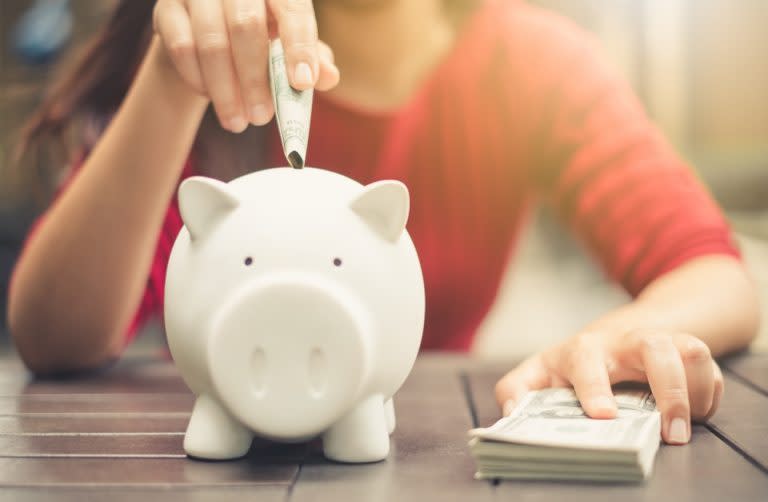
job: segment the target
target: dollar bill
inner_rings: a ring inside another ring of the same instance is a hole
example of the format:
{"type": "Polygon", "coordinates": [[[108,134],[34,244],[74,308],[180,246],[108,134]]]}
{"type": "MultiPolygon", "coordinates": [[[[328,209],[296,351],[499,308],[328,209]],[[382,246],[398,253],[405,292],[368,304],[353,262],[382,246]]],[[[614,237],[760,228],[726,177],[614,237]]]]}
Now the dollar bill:
{"type": "Polygon", "coordinates": [[[305,164],[313,97],[313,89],[298,91],[290,85],[287,72],[282,44],[278,38],[270,42],[269,55],[269,69],[270,83],[277,124],[285,156],[291,166],[295,168],[303,168],[305,164]]]}
{"type": "Polygon", "coordinates": [[[572,389],[552,388],[528,393],[510,414],[489,427],[470,430],[470,450],[478,465],[477,478],[544,479],[573,479],[603,481],[632,481],[641,480],[649,476],[659,444],[660,430],[660,416],[651,393],[646,389],[616,389],[617,418],[609,420],[591,419],[585,413],[572,389]]]}

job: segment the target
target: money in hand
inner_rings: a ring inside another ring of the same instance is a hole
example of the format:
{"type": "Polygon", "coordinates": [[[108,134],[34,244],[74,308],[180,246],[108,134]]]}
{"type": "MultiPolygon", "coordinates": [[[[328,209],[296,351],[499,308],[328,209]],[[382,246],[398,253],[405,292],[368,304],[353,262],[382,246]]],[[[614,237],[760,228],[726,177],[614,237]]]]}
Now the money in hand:
{"type": "Polygon", "coordinates": [[[277,124],[285,156],[291,166],[298,169],[305,166],[313,96],[313,89],[300,91],[293,88],[289,83],[283,49],[280,39],[270,41],[269,56],[269,68],[270,84],[274,105],[277,124]]]}
{"type": "Polygon", "coordinates": [[[550,388],[528,393],[508,416],[501,419],[490,427],[470,430],[470,450],[477,463],[476,479],[524,479],[573,480],[619,482],[639,481],[649,478],[660,440],[660,416],[651,393],[645,389],[615,389],[618,414],[615,419],[592,419],[585,414],[573,390],[564,388],[550,388]]]}

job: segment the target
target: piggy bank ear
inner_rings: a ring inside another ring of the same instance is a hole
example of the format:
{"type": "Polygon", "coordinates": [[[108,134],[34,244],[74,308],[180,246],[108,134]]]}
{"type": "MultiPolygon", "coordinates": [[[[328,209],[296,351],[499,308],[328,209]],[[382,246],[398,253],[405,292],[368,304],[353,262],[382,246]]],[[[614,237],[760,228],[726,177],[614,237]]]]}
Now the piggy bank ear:
{"type": "Polygon", "coordinates": [[[198,239],[205,236],[223,217],[239,205],[239,200],[230,192],[227,183],[205,177],[195,176],[184,180],[180,186],[178,196],[180,214],[190,234],[192,240],[198,239]]]}
{"type": "Polygon", "coordinates": [[[371,226],[374,231],[387,240],[393,242],[397,241],[405,228],[409,212],[409,195],[406,187],[402,182],[391,180],[385,180],[372,183],[364,187],[363,192],[351,202],[350,207],[371,226]]]}

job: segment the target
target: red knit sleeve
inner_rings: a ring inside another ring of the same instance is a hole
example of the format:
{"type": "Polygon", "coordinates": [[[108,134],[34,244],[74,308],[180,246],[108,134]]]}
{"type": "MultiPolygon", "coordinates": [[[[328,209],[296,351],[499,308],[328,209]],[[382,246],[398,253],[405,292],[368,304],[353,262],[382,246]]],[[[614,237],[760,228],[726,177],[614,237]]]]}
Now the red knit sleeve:
{"type": "Polygon", "coordinates": [[[538,137],[542,138],[535,178],[561,215],[602,261],[609,275],[621,283],[631,294],[636,295],[653,279],[695,257],[710,254],[738,255],[729,227],[719,208],[688,166],[681,161],[650,122],[632,91],[610,66],[601,59],[596,44],[574,27],[559,21],[539,35],[539,69],[532,83],[538,87],[539,109],[543,110],[538,137]]]}

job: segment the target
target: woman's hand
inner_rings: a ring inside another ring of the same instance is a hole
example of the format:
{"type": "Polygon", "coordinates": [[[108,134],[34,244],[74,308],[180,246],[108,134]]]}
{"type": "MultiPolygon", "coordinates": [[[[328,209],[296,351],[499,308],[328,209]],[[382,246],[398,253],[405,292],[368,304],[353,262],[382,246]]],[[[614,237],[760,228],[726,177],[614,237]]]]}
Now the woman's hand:
{"type": "Polygon", "coordinates": [[[706,344],[694,336],[678,333],[635,331],[625,332],[603,332],[592,331],[579,334],[552,348],[532,356],[502,378],[496,385],[496,397],[505,414],[509,413],[516,402],[528,391],[548,387],[573,386],[587,414],[594,418],[613,418],[617,411],[610,384],[625,381],[648,382],[662,414],[662,437],[669,444],[684,444],[690,440],[690,420],[705,420],[716,411],[723,391],[723,377],[706,344]]]}
{"type": "Polygon", "coordinates": [[[333,61],[333,55],[329,47],[318,40],[316,20],[311,0],[158,0],[154,12],[154,28],[179,74],[186,83],[212,101],[222,127],[234,132],[242,132],[248,124],[263,125],[270,120],[274,112],[269,86],[268,67],[269,37],[279,35],[284,46],[288,76],[292,86],[301,90],[314,87],[320,90],[328,90],[338,83],[339,73],[333,61]]]}

